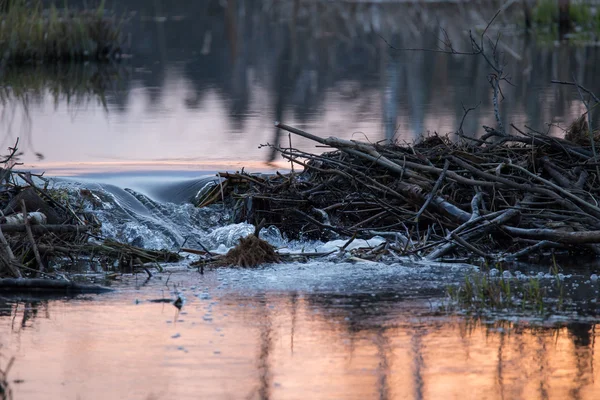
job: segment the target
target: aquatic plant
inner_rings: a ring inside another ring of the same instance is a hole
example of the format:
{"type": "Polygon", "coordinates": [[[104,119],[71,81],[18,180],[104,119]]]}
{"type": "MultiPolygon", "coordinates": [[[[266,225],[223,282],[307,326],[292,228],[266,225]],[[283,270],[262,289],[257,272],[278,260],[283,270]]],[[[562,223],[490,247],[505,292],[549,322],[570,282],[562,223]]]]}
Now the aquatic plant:
{"type": "Polygon", "coordinates": [[[96,10],[73,10],[66,8],[59,9],[53,4],[46,10],[41,0],[28,1],[24,0],[13,0],[5,13],[0,13],[0,57],[3,62],[10,62],[19,64],[37,62],[56,62],[90,60],[105,60],[120,56],[121,21],[116,16],[106,13],[103,0],[96,10]]]}
{"type": "Polygon", "coordinates": [[[514,275],[508,271],[504,271],[501,264],[497,264],[495,268],[482,267],[479,271],[466,275],[463,284],[448,287],[447,292],[452,306],[464,309],[469,312],[479,313],[500,310],[541,314],[551,311],[561,311],[564,306],[564,298],[565,292],[558,265],[553,256],[553,263],[549,270],[555,283],[544,283],[538,276],[523,277],[514,275]]]}

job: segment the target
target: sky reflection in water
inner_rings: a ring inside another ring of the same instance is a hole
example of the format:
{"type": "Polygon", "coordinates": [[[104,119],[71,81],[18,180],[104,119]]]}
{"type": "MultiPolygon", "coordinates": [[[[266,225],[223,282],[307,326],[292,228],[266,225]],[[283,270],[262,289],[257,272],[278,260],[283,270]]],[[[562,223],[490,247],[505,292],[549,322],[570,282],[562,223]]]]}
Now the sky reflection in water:
{"type": "Polygon", "coordinates": [[[15,355],[17,360],[10,374],[10,379],[24,379],[23,383],[12,385],[17,399],[102,399],[113,398],[142,399],[250,398],[329,399],[450,399],[454,398],[479,399],[593,399],[600,394],[595,324],[580,323],[557,327],[531,327],[526,324],[494,323],[487,325],[455,317],[432,317],[428,305],[416,299],[400,299],[384,292],[339,294],[295,291],[281,292],[228,289],[222,274],[210,272],[203,276],[196,274],[173,275],[169,284],[177,284],[187,300],[180,314],[172,305],[146,302],[167,295],[163,282],[155,281],[139,290],[123,288],[121,292],[87,300],[3,303],[0,328],[4,334],[2,353],[4,357],[15,355]]]}
{"type": "MultiPolygon", "coordinates": [[[[257,147],[266,142],[288,144],[287,136],[277,137],[272,122],[279,120],[322,136],[378,140],[394,138],[409,141],[426,131],[451,132],[459,125],[465,107],[481,103],[464,124],[465,133],[481,133],[481,125],[494,125],[487,68],[482,59],[430,53],[398,53],[390,50],[379,34],[398,47],[435,47],[437,27],[445,26],[452,37],[465,38],[461,27],[481,25],[496,9],[480,6],[459,12],[448,5],[425,11],[388,4],[348,6],[330,3],[276,2],[269,8],[252,1],[227,2],[229,9],[214,5],[220,2],[155,2],[127,0],[123,7],[136,11],[129,29],[134,57],[116,66],[68,66],[0,71],[2,107],[0,148],[7,148],[20,135],[26,167],[33,166],[61,175],[138,170],[216,171],[224,169],[268,169],[269,151],[257,147]]],[[[333,293],[304,290],[218,291],[218,274],[207,273],[203,282],[196,274],[179,277],[180,289],[188,288],[187,302],[180,315],[172,305],[134,302],[170,295],[161,281],[138,290],[126,285],[120,292],[89,300],[0,303],[0,366],[11,356],[17,357],[9,378],[25,380],[13,386],[16,399],[193,399],[199,398],[490,399],[592,399],[600,396],[595,325],[584,323],[545,327],[506,323],[480,324],[457,317],[431,317],[423,298],[400,299],[381,291],[333,293]]],[[[515,88],[507,88],[502,108],[504,123],[546,131],[548,121],[565,126],[583,110],[572,88],[552,85],[550,79],[577,80],[597,92],[599,55],[596,47],[545,47],[509,34],[502,40],[515,88]]],[[[313,151],[312,143],[292,137],[293,146],[313,151]]]]}
{"type": "MultiPolygon", "coordinates": [[[[64,175],[111,170],[176,170],[269,169],[270,151],[257,146],[267,143],[290,144],[286,135],[278,137],[272,122],[279,120],[318,135],[376,141],[391,138],[409,141],[428,131],[444,134],[457,130],[465,107],[481,105],[467,117],[464,128],[466,134],[481,134],[481,125],[494,126],[490,86],[486,78],[490,71],[483,58],[419,52],[398,52],[390,49],[381,37],[398,47],[436,48],[440,27],[445,27],[459,49],[468,43],[462,26],[478,27],[494,14],[495,7],[442,5],[427,9],[417,5],[371,4],[353,6],[324,2],[290,2],[277,2],[266,8],[261,2],[230,2],[225,9],[216,2],[172,2],[165,4],[128,0],[122,7],[133,15],[126,29],[131,38],[132,59],[123,60],[120,65],[47,68],[2,72],[5,104],[0,122],[5,133],[0,144],[3,149],[21,135],[26,164],[64,175]],[[43,153],[44,160],[37,160],[35,152],[43,153]]],[[[584,110],[573,87],[552,85],[551,79],[572,80],[573,76],[592,90],[597,90],[598,47],[541,46],[507,29],[501,40],[502,54],[515,87],[506,86],[501,109],[504,122],[560,135],[560,128],[546,126],[549,122],[566,126],[584,110]]],[[[291,144],[302,149],[314,149],[314,143],[294,137],[291,144]]],[[[510,10],[497,23],[500,29],[510,18],[510,10]]]]}

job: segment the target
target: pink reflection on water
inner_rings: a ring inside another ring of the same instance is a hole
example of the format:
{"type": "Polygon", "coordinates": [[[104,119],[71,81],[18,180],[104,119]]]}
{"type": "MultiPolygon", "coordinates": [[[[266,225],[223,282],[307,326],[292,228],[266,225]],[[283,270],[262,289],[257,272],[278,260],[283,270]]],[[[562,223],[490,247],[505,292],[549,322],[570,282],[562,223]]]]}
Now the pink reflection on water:
{"type": "MultiPolygon", "coordinates": [[[[172,305],[143,302],[165,292],[158,285],[152,288],[126,289],[90,300],[56,301],[41,304],[21,303],[0,318],[0,328],[3,333],[3,355],[17,357],[10,378],[25,380],[13,385],[16,399],[186,399],[275,398],[298,399],[455,399],[560,399],[567,398],[596,399],[599,394],[595,328],[591,323],[575,327],[545,328],[512,323],[481,324],[456,317],[430,317],[418,315],[428,306],[412,302],[385,305],[383,319],[357,315],[352,307],[333,307],[317,295],[292,293],[240,294],[231,293],[208,299],[198,299],[189,292],[181,314],[172,305]]],[[[186,274],[172,279],[182,285],[197,284],[200,276],[186,274]]],[[[208,273],[204,282],[215,285],[214,276],[208,273]]]]}

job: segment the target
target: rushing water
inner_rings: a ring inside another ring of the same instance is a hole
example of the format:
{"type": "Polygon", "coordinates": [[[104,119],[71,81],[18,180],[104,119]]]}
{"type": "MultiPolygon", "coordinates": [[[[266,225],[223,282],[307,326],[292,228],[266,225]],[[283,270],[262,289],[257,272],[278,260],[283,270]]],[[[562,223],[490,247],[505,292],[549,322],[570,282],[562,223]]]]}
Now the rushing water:
{"type": "MultiPolygon", "coordinates": [[[[453,132],[460,125],[464,107],[479,105],[464,122],[465,134],[478,134],[484,125],[495,125],[484,58],[425,52],[396,52],[382,38],[397,47],[434,48],[443,27],[459,46],[466,41],[465,27],[482,28],[498,6],[492,1],[428,5],[388,2],[254,1],[126,1],[114,6],[130,19],[124,24],[132,57],[115,64],[1,69],[1,148],[8,147],[19,137],[25,166],[47,170],[53,185],[75,196],[85,187],[98,197],[86,206],[103,224],[103,235],[147,248],[207,247],[222,252],[254,229],[246,224],[233,225],[230,210],[217,208],[198,210],[189,201],[219,170],[246,168],[256,171],[282,167],[261,143],[290,144],[271,124],[277,119],[319,135],[375,140],[411,140],[428,131],[453,132]]],[[[357,263],[333,256],[304,263],[290,263],[249,270],[222,268],[199,273],[186,269],[192,258],[152,278],[124,275],[111,284],[116,291],[105,295],[53,299],[0,297],[0,370],[15,356],[8,378],[15,399],[308,399],[447,399],[592,399],[600,397],[596,341],[599,283],[592,275],[598,267],[564,269],[566,297],[577,302],[572,312],[535,318],[503,313],[480,320],[442,313],[447,285],[460,283],[474,267],[460,264],[420,264],[404,258],[390,263],[357,263]],[[152,299],[184,297],[183,309],[152,299]]],[[[584,110],[574,89],[549,83],[551,79],[576,80],[598,93],[597,66],[600,60],[597,47],[541,44],[517,34],[512,17],[519,2],[508,2],[514,6],[501,15],[493,33],[503,32],[500,48],[515,87],[506,86],[501,111],[504,125],[528,126],[556,135],[584,110]]],[[[289,241],[271,229],[263,237],[290,251],[323,251],[335,249],[335,243],[289,241]]],[[[525,280],[534,275],[553,283],[546,266],[516,265],[525,280]]],[[[313,144],[292,137],[293,146],[314,150],[313,144]]]]}

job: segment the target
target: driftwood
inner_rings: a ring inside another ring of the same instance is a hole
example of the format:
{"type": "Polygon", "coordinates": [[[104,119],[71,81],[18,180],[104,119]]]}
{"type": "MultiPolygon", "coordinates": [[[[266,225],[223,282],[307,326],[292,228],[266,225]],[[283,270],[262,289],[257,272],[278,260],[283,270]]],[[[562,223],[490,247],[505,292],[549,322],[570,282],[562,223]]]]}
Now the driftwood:
{"type": "Polygon", "coordinates": [[[165,250],[148,250],[106,239],[103,243],[68,244],[58,245],[39,245],[40,249],[47,252],[67,255],[72,254],[91,256],[103,256],[118,260],[129,262],[134,262],[137,266],[146,263],[169,262],[179,261],[180,257],[178,254],[165,250]]]}
{"type": "MultiPolygon", "coordinates": [[[[517,136],[485,127],[487,132],[479,140],[460,135],[458,141],[435,135],[411,145],[369,143],[332,137],[323,138],[278,122],[277,127],[331,148],[331,152],[315,154],[292,148],[267,145],[291,163],[303,167],[303,171],[269,176],[240,173],[219,175],[226,180],[198,202],[205,205],[224,199],[231,203],[238,221],[256,222],[264,218],[293,239],[299,236],[328,239],[341,235],[367,238],[376,232],[389,240],[382,251],[397,254],[415,255],[434,260],[449,256],[478,256],[493,259],[501,257],[525,257],[548,250],[600,255],[600,177],[589,144],[545,136],[529,128],[525,131],[512,126],[517,136]]],[[[575,123],[570,130],[585,129],[586,125],[575,123]]]]}

